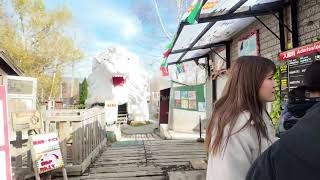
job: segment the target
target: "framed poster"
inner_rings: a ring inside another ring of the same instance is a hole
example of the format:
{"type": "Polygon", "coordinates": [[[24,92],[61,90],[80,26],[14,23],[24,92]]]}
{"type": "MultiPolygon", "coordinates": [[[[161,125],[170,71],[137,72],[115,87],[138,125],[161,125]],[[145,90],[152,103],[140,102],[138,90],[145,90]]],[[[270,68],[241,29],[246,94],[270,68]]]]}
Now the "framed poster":
{"type": "Polygon", "coordinates": [[[188,91],[188,99],[191,100],[196,100],[196,92],[194,91],[188,91]]]}
{"type": "Polygon", "coordinates": [[[238,53],[239,57],[242,56],[248,56],[252,55],[255,56],[259,56],[260,54],[259,34],[259,33],[258,29],[257,31],[250,32],[247,36],[242,37],[238,42],[238,53]]]}
{"type": "Polygon", "coordinates": [[[180,100],[180,91],[175,91],[175,100],[180,100]]]}
{"type": "Polygon", "coordinates": [[[206,110],[206,106],[205,102],[199,102],[198,105],[198,110],[201,112],[205,112],[206,110]]]}
{"type": "Polygon", "coordinates": [[[181,101],[181,108],[186,109],[190,108],[189,107],[189,105],[187,104],[189,104],[188,100],[184,99],[182,100],[181,101]]]}
{"type": "Polygon", "coordinates": [[[196,102],[195,100],[190,100],[189,103],[189,109],[193,109],[193,110],[197,109],[196,102]]]}
{"type": "Polygon", "coordinates": [[[179,99],[180,100],[175,100],[175,107],[180,108],[181,106],[181,100],[179,99]]]}
{"type": "Polygon", "coordinates": [[[188,91],[181,91],[181,99],[188,99],[188,91]]]}

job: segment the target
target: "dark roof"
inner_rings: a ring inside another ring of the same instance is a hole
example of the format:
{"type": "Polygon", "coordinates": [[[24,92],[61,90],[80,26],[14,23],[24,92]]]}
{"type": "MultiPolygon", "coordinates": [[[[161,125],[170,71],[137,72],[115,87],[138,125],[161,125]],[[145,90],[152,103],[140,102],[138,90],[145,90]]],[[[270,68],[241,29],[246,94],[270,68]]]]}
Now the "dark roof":
{"type": "Polygon", "coordinates": [[[23,71],[16,65],[14,64],[12,60],[10,60],[10,59],[3,50],[0,49],[0,67],[3,71],[9,75],[21,76],[23,75],[23,71]]]}

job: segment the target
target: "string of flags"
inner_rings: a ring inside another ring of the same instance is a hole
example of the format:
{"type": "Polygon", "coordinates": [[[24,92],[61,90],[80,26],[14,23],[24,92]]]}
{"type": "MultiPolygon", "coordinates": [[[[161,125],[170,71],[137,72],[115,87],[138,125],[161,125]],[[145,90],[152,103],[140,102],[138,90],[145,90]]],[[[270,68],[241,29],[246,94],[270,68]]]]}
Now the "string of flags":
{"type": "Polygon", "coordinates": [[[179,73],[181,73],[186,72],[185,67],[185,65],[181,63],[177,64],[176,65],[178,74],[179,73]]]}
{"type": "MultiPolygon", "coordinates": [[[[196,21],[197,16],[201,8],[201,6],[203,2],[203,0],[194,0],[191,6],[193,9],[192,10],[187,12],[184,16],[187,17],[182,19],[190,24],[194,24],[196,21]]],[[[163,58],[161,61],[160,69],[162,73],[162,76],[167,76],[169,75],[168,68],[168,64],[167,59],[171,52],[175,41],[176,41],[176,34],[171,41],[166,47],[166,49],[164,53],[163,54],[163,58]]],[[[177,70],[179,73],[184,72],[185,72],[185,68],[184,68],[183,64],[177,64],[177,70]]]]}

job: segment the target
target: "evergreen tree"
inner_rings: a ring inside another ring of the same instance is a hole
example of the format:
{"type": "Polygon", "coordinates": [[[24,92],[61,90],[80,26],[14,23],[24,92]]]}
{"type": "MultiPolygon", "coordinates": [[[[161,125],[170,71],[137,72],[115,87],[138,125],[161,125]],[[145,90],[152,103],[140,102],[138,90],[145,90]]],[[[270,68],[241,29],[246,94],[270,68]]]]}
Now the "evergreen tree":
{"type": "Polygon", "coordinates": [[[81,85],[80,100],[80,104],[84,105],[88,95],[88,84],[86,78],[85,78],[82,83],[81,85]]]}

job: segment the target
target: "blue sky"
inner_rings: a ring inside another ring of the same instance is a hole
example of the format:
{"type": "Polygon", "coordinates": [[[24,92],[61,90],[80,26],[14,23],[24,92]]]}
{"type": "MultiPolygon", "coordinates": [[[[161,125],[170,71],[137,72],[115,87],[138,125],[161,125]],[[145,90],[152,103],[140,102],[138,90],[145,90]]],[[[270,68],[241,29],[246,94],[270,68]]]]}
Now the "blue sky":
{"type": "MultiPolygon", "coordinates": [[[[75,40],[77,44],[85,53],[85,58],[75,66],[75,76],[83,78],[91,72],[91,61],[93,56],[103,50],[110,45],[120,45],[137,54],[145,68],[150,72],[159,70],[161,56],[164,50],[165,46],[169,41],[163,32],[156,13],[155,5],[153,0],[76,0],[45,0],[46,8],[53,9],[59,6],[64,5],[70,9],[73,15],[73,21],[66,32],[75,40]]],[[[159,9],[159,13],[166,29],[171,35],[175,34],[178,26],[177,16],[178,12],[176,4],[176,0],[156,0],[159,9]]],[[[70,70],[66,70],[66,75],[71,76],[70,70]]],[[[185,7],[191,1],[185,0],[185,7]]]]}

